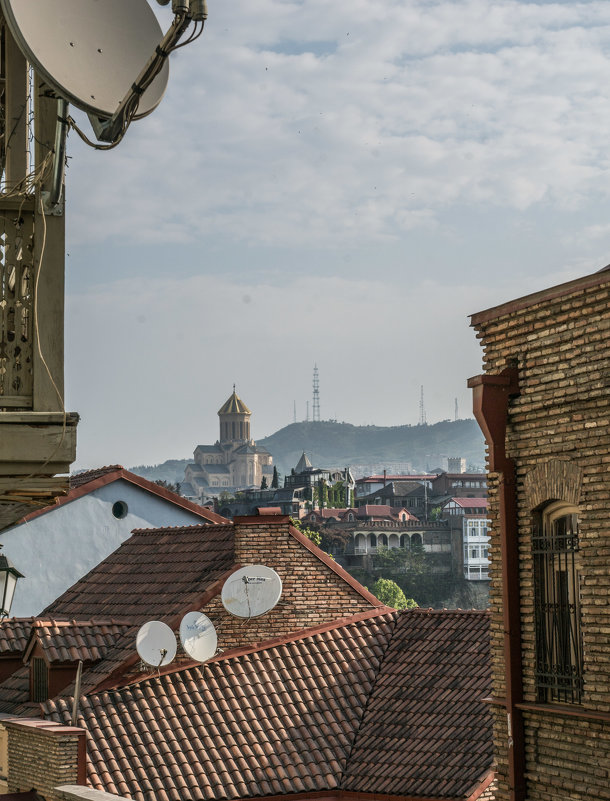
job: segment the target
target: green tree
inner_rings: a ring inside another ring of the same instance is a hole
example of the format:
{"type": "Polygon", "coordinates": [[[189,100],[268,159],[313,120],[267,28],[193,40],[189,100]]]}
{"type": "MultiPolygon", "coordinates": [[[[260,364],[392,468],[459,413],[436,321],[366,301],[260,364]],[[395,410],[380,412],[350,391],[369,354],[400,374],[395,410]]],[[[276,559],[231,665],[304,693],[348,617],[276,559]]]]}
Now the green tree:
{"type": "Polygon", "coordinates": [[[290,523],[298,530],[303,534],[309,538],[314,544],[319,546],[321,542],[321,533],[313,529],[307,527],[299,520],[294,518],[290,518],[290,523]]]}
{"type": "Polygon", "coordinates": [[[273,475],[271,484],[271,488],[276,489],[279,487],[279,477],[277,469],[278,468],[274,465],[273,471],[273,475]]]}
{"type": "Polygon", "coordinates": [[[372,587],[372,592],[380,601],[386,605],[399,610],[417,608],[418,606],[415,600],[406,597],[402,589],[393,580],[379,577],[372,587]]]}
{"type": "Polygon", "coordinates": [[[268,487],[267,479],[265,475],[264,477],[263,475],[260,487],[261,490],[266,490],[268,487]]]}
{"type": "Polygon", "coordinates": [[[180,493],[180,483],[175,483],[169,482],[165,480],[160,479],[154,481],[154,483],[175,493],[179,495],[180,493]]]}
{"type": "Polygon", "coordinates": [[[385,573],[397,572],[411,574],[409,575],[421,574],[429,570],[427,562],[427,555],[421,545],[413,545],[410,549],[388,548],[378,551],[374,558],[375,563],[375,567],[385,573]]]}

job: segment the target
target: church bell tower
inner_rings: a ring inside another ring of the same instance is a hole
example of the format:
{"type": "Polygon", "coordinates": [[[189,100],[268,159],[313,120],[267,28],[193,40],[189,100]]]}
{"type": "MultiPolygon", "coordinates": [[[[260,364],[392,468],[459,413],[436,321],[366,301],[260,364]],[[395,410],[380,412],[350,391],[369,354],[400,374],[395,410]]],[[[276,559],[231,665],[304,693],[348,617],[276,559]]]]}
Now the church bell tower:
{"type": "Polygon", "coordinates": [[[250,442],[250,418],[252,413],[239,397],[236,393],[234,385],[232,394],[219,410],[218,413],[220,424],[220,437],[219,441],[221,445],[228,444],[240,445],[250,442]]]}

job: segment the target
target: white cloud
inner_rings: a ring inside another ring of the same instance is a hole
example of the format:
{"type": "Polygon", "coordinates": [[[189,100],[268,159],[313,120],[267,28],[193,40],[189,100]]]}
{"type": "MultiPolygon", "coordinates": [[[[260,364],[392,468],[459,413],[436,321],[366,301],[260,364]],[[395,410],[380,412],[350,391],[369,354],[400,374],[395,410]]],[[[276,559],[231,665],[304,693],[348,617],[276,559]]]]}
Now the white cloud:
{"type": "Polygon", "coordinates": [[[167,98],[152,116],[134,125],[125,143],[113,153],[90,154],[76,144],[70,174],[73,241],[199,241],[214,232],[255,244],[336,246],[340,241],[361,242],[400,236],[420,221],[426,225],[444,209],[469,203],[524,210],[545,203],[578,208],[594,195],[607,200],[607,132],[610,121],[610,62],[606,56],[610,38],[610,11],[604,2],[565,3],[489,2],[482,0],[377,3],[267,0],[256,4],[241,2],[211,4],[207,32],[174,60],[167,98]],[[313,50],[296,55],[281,53],[284,44],[297,41],[313,50]],[[331,43],[316,53],[317,42],[331,43]]]}

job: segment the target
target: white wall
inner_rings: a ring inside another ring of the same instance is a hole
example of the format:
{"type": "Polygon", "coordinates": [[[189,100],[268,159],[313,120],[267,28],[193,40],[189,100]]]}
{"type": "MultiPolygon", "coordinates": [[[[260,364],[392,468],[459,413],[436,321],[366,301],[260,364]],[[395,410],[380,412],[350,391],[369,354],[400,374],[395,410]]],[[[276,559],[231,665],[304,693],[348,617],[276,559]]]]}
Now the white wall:
{"type": "Polygon", "coordinates": [[[37,614],[120,545],[137,528],[150,528],[198,524],[205,521],[197,515],[122,479],[111,483],[75,500],[57,507],[27,522],[1,532],[2,551],[26,577],[18,581],[11,612],[12,616],[27,616],[37,614]],[[124,501],[129,509],[125,518],[118,519],[112,515],[112,506],[117,501],[124,501]]]}

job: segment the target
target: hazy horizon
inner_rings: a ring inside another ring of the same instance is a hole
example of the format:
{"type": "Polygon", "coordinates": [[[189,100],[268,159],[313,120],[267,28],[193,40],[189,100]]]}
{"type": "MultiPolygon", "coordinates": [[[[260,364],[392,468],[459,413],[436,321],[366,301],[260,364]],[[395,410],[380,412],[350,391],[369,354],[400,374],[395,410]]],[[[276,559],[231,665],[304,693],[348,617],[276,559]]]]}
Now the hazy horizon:
{"type": "MultiPolygon", "coordinates": [[[[154,113],[133,125],[120,147],[96,153],[70,135],[67,203],[66,407],[80,414],[76,468],[112,463],[145,464],[191,452],[198,442],[215,442],[218,410],[235,385],[253,413],[253,436],[258,441],[289,422],[306,417],[314,363],[319,367],[321,417],[361,424],[396,425],[419,422],[420,385],[424,385],[427,422],[453,418],[456,397],[461,417],[470,416],[471,400],[465,379],[482,371],[482,355],[467,314],[600,269],[610,260],[608,125],[610,118],[610,9],[605,2],[537,2],[465,0],[382,0],[378,3],[311,0],[237,0],[229,5],[211,2],[204,36],[172,57],[167,95],[154,113]]],[[[151,3],[167,28],[171,13],[151,3]]]]}

